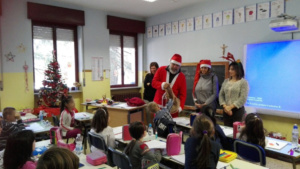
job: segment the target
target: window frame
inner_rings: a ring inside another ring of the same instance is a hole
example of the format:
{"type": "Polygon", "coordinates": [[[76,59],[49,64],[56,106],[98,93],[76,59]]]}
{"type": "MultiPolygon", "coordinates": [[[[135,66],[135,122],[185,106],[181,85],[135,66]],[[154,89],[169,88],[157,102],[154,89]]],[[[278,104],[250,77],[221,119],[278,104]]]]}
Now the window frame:
{"type": "MultiPolygon", "coordinates": [[[[59,29],[69,29],[74,31],[74,46],[75,64],[75,78],[76,82],[79,82],[79,75],[78,50],[78,45],[77,30],[77,26],[68,25],[60,24],[56,24],[41,22],[33,21],[32,24],[32,30],[31,28],[32,34],[32,48],[33,56],[32,54],[33,60],[33,85],[34,91],[35,93],[39,91],[41,89],[35,89],[35,78],[34,61],[35,61],[34,56],[34,34],[33,29],[34,31],[34,26],[40,26],[47,27],[51,27],[53,31],[52,37],[53,39],[53,48],[56,52],[55,57],[57,61],[57,41],[56,30],[59,29]]],[[[71,86],[69,87],[69,86],[67,87],[72,88],[71,86]]]]}
{"type": "Polygon", "coordinates": [[[110,35],[120,35],[121,47],[121,68],[122,66],[121,72],[122,76],[121,83],[123,84],[119,85],[110,85],[111,88],[119,88],[134,87],[138,86],[138,56],[137,39],[137,33],[128,33],[124,32],[112,31],[110,29],[110,35]],[[124,47],[123,42],[124,44],[123,38],[125,36],[130,36],[134,38],[135,56],[135,84],[124,84],[124,73],[125,75],[124,68],[124,47]]]}

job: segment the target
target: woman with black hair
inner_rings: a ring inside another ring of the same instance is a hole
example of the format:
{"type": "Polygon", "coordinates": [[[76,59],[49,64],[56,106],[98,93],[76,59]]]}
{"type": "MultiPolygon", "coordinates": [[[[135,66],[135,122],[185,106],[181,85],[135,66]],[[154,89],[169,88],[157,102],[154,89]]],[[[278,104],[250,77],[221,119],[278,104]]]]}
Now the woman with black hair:
{"type": "Polygon", "coordinates": [[[23,130],[12,135],[8,138],[4,154],[3,163],[3,165],[4,169],[35,169],[37,164],[31,159],[33,150],[35,149],[35,137],[34,133],[30,130],[23,130]]]}
{"type": "Polygon", "coordinates": [[[219,102],[222,107],[223,107],[224,111],[223,115],[224,121],[224,125],[232,127],[234,122],[238,121],[242,121],[245,111],[244,105],[246,102],[249,90],[248,82],[244,79],[244,71],[242,63],[238,60],[233,62],[229,65],[229,72],[230,78],[226,79],[223,83],[219,94],[219,102]]]}

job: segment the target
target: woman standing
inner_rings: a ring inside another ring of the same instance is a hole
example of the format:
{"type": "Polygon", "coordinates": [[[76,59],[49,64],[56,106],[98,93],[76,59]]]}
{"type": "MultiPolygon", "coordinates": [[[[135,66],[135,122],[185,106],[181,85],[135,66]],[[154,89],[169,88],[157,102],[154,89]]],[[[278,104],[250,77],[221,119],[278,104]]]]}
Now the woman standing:
{"type": "Polygon", "coordinates": [[[193,92],[193,96],[195,103],[196,109],[201,109],[204,105],[208,105],[213,108],[214,112],[216,109],[217,104],[216,100],[218,95],[219,90],[218,77],[211,70],[211,61],[209,60],[202,60],[197,64],[197,68],[194,80],[193,92]]]}
{"type": "Polygon", "coordinates": [[[229,72],[230,78],[227,79],[223,82],[221,90],[219,94],[219,101],[224,110],[223,119],[224,117],[224,125],[227,126],[233,126],[233,122],[240,121],[242,121],[245,111],[244,105],[246,102],[249,90],[248,82],[244,79],[244,71],[242,63],[238,60],[233,62],[229,65],[229,72]]]}
{"type": "Polygon", "coordinates": [[[152,81],[155,74],[159,66],[158,66],[157,62],[152,62],[150,65],[150,73],[147,74],[144,81],[144,100],[149,101],[147,102],[152,102],[154,98],[156,90],[156,89],[152,87],[152,81]]]}

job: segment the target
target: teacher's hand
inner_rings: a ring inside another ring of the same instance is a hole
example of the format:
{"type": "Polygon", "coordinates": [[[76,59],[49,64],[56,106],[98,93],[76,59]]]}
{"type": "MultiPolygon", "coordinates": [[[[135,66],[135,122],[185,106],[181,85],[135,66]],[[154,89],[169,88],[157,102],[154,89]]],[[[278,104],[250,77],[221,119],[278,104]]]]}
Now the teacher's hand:
{"type": "Polygon", "coordinates": [[[198,108],[202,108],[204,104],[199,104],[195,103],[195,106],[198,108]]]}

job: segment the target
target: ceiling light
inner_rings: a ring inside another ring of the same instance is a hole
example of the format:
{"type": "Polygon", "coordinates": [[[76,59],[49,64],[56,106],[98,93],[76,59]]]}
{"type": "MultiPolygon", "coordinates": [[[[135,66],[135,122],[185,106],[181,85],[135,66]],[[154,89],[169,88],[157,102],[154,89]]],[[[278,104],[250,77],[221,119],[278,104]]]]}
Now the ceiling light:
{"type": "Polygon", "coordinates": [[[145,0],[143,1],[150,2],[155,2],[157,0],[145,0]]]}

